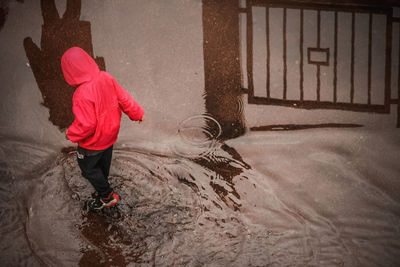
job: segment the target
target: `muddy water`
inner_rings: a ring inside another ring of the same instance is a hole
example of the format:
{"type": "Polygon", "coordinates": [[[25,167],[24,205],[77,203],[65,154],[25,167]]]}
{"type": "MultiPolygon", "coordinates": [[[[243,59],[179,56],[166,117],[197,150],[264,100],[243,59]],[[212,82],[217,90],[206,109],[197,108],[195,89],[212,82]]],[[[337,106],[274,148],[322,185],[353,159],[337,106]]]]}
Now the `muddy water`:
{"type": "Polygon", "coordinates": [[[188,154],[176,153],[179,142],[174,141],[172,149],[139,149],[133,143],[115,147],[110,180],[122,201],[115,207],[96,213],[87,210],[86,201],[93,192],[92,187],[81,177],[74,150],[57,153],[23,142],[12,141],[3,142],[1,152],[8,155],[10,149],[17,153],[2,165],[1,194],[1,214],[2,254],[7,266],[23,265],[36,266],[288,266],[395,266],[399,264],[400,246],[400,214],[397,177],[400,172],[396,163],[396,149],[387,151],[385,158],[375,147],[379,146],[383,151],[394,144],[390,141],[374,141],[376,136],[361,130],[337,130],[337,134],[330,137],[325,134],[332,130],[317,130],[311,135],[302,133],[250,133],[241,138],[224,143],[215,141],[206,145],[197,134],[192,144],[202,144],[189,154],[188,146],[178,151],[188,154]],[[24,157],[31,159],[26,165],[19,164],[24,157]],[[379,181],[373,179],[378,173],[379,181]],[[200,156],[195,156],[205,147],[200,156]],[[375,154],[370,153],[375,148],[375,154]]]}

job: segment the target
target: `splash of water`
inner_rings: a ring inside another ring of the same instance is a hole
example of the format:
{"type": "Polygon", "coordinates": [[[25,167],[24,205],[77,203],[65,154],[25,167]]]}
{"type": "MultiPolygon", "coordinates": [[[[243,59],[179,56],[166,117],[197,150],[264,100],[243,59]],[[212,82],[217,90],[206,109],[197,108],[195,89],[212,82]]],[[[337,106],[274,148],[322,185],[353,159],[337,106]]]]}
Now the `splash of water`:
{"type": "Polygon", "coordinates": [[[220,124],[215,119],[210,116],[206,115],[196,115],[188,118],[182,121],[179,125],[177,133],[179,138],[172,146],[172,151],[177,155],[190,158],[195,158],[207,155],[218,147],[219,144],[218,139],[222,133],[222,129],[220,124]]]}

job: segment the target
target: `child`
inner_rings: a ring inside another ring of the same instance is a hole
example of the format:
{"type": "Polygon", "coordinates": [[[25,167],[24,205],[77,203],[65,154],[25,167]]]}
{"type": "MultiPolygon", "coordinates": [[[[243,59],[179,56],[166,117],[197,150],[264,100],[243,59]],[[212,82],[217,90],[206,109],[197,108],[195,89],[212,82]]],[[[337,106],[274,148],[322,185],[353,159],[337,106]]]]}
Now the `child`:
{"type": "Polygon", "coordinates": [[[140,106],[116,81],[111,75],[104,71],[100,71],[93,58],[86,53],[83,49],[76,47],[72,47],[63,54],[61,61],[61,65],[65,79],[71,86],[78,87],[73,96],[73,112],[75,116],[75,120],[69,128],[66,133],[67,138],[78,145],[77,160],[83,176],[91,183],[99,195],[94,199],[89,200],[88,205],[90,209],[97,210],[115,205],[119,201],[119,197],[114,193],[108,182],[108,178],[112,155],[113,145],[116,141],[120,126],[121,110],[128,115],[131,120],[142,122],[144,111],[140,106]]]}

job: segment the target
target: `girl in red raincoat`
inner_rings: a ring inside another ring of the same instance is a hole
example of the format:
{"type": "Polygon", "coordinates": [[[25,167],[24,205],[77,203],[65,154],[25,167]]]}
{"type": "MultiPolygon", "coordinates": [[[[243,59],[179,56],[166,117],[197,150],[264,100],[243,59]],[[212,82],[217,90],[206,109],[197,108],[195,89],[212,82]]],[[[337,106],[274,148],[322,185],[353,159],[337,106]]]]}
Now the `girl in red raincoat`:
{"type": "Polygon", "coordinates": [[[77,87],[73,97],[73,112],[75,116],[75,120],[68,129],[66,134],[69,140],[78,144],[77,160],[83,175],[93,186],[99,195],[88,202],[89,208],[97,210],[114,205],[119,201],[119,197],[114,193],[108,182],[108,178],[112,155],[113,144],[116,142],[120,126],[121,110],[133,121],[142,121],[144,112],[140,105],[121,87],[111,75],[104,71],[100,71],[93,58],[82,49],[77,47],[72,47],[64,53],[61,60],[61,64],[65,80],[72,86],[77,87]]]}

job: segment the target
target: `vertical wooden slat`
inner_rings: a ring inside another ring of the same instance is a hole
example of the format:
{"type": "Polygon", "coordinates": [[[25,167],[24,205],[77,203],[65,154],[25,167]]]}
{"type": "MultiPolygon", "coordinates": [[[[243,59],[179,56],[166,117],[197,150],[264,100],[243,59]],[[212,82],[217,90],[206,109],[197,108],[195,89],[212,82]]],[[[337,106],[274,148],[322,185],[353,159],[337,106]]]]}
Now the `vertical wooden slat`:
{"type": "Polygon", "coordinates": [[[371,85],[372,67],[372,31],[373,19],[373,15],[371,12],[369,15],[369,32],[368,51],[368,105],[371,105],[371,85]]]}
{"type": "MultiPolygon", "coordinates": [[[[322,11],[318,10],[317,15],[317,47],[320,48],[321,38],[321,12],[322,11]]],[[[320,102],[320,94],[321,86],[320,75],[321,71],[320,69],[321,67],[318,63],[317,68],[317,101],[320,102]]]]}
{"type": "Polygon", "coordinates": [[[267,94],[267,98],[270,98],[270,37],[269,18],[269,6],[266,6],[266,34],[267,52],[267,57],[266,61],[267,67],[266,65],[267,73],[266,86],[267,94]]]}
{"type": "Polygon", "coordinates": [[[353,10],[352,14],[351,31],[351,80],[350,101],[352,103],[354,103],[354,76],[355,50],[355,13],[353,10]]]}
{"type": "Polygon", "coordinates": [[[337,101],[337,67],[338,61],[337,63],[338,51],[338,13],[339,12],[335,11],[334,31],[334,65],[333,89],[334,90],[333,101],[335,104],[337,101]]]}
{"type": "MultiPolygon", "coordinates": [[[[397,110],[397,128],[400,128],[400,45],[399,45],[398,62],[398,88],[397,105],[398,109],[397,110]]],[[[399,27],[399,37],[400,37],[400,23],[398,23],[399,27]]],[[[400,42],[400,38],[399,38],[399,42],[400,42]]]]}
{"type": "Polygon", "coordinates": [[[286,100],[287,98],[287,39],[286,35],[287,19],[287,10],[285,7],[283,10],[283,64],[284,62],[283,71],[283,99],[286,100]]]}
{"type": "Polygon", "coordinates": [[[251,101],[254,96],[254,91],[253,72],[253,63],[252,65],[253,59],[253,27],[252,14],[252,10],[251,5],[248,6],[247,19],[247,61],[248,79],[248,83],[249,101],[251,101]]]}
{"type": "Polygon", "coordinates": [[[391,89],[391,68],[392,52],[391,54],[392,46],[392,25],[393,13],[393,9],[390,9],[390,10],[387,15],[386,32],[386,52],[385,73],[385,109],[386,113],[390,113],[390,109],[391,89]]]}
{"type": "Polygon", "coordinates": [[[303,101],[304,99],[304,11],[302,8],[300,11],[300,100],[303,101]]]}

